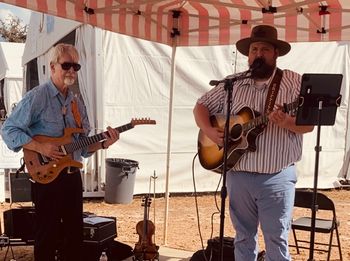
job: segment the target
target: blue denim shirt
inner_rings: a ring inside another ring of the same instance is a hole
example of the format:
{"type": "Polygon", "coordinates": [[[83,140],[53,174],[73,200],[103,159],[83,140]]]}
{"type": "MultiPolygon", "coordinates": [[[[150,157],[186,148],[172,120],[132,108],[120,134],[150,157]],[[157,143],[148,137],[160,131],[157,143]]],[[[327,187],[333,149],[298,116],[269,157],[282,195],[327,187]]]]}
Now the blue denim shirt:
{"type": "MultiPolygon", "coordinates": [[[[52,137],[59,137],[63,136],[65,127],[78,128],[71,109],[71,104],[74,98],[78,101],[78,107],[81,117],[84,133],[77,133],[72,136],[72,141],[76,140],[84,136],[87,136],[90,131],[90,126],[84,104],[80,99],[75,98],[73,93],[70,90],[66,98],[62,95],[54,85],[50,79],[49,81],[36,87],[27,93],[18,104],[4,123],[2,127],[2,136],[4,141],[10,150],[17,152],[21,150],[22,146],[30,142],[35,135],[42,135],[52,137]],[[63,116],[62,106],[66,106],[66,115],[63,116]]],[[[91,155],[86,148],[74,152],[73,158],[81,162],[82,157],[87,157],[91,155]]]]}

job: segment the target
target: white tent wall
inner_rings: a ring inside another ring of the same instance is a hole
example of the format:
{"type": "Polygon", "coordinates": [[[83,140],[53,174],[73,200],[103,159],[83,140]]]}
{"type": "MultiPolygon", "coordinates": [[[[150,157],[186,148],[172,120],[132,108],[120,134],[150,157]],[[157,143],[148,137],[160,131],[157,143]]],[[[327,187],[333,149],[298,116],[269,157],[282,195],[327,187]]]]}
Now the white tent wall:
{"type": "Polygon", "coordinates": [[[18,43],[0,42],[0,80],[4,80],[4,101],[7,112],[10,113],[14,104],[19,101],[22,96],[23,92],[23,68],[21,64],[22,55],[24,50],[24,43],[18,43]]]}
{"type": "MultiPolygon", "coordinates": [[[[125,158],[138,161],[140,169],[137,171],[135,189],[135,193],[148,193],[150,177],[155,173],[159,177],[156,182],[156,190],[164,193],[166,184],[166,169],[170,90],[171,64],[171,47],[112,33],[105,31],[104,36],[104,64],[105,68],[104,87],[104,106],[106,125],[116,126],[128,122],[134,117],[149,117],[157,121],[157,125],[145,126],[139,126],[127,133],[123,133],[119,142],[107,151],[107,156],[114,158],[125,158]]],[[[196,153],[197,139],[198,130],[193,119],[192,112],[196,100],[208,85],[209,79],[215,79],[224,77],[226,72],[233,73],[233,46],[221,46],[219,47],[194,47],[178,48],[176,53],[175,82],[173,105],[173,119],[171,134],[170,176],[169,191],[174,192],[186,192],[194,190],[192,180],[191,168],[192,160],[196,153]]],[[[215,190],[220,176],[203,170],[196,161],[196,168],[197,190],[202,191],[215,190]]]]}
{"type": "Polygon", "coordinates": [[[70,20],[52,16],[40,13],[32,12],[29,23],[26,44],[22,60],[23,64],[27,64],[31,60],[40,56],[47,52],[57,41],[64,37],[71,32],[76,28],[81,25],[80,23],[70,20]]]}
{"type": "MultiPolygon", "coordinates": [[[[106,124],[115,125],[136,116],[148,116],[157,120],[158,126],[146,126],[129,134],[122,134],[122,138],[119,143],[107,152],[108,157],[127,158],[140,161],[140,173],[137,177],[135,193],[148,192],[147,182],[155,169],[159,176],[157,190],[164,191],[165,184],[167,123],[170,81],[170,47],[151,43],[126,36],[106,32],[105,41],[105,75],[104,102],[106,124]],[[121,73],[108,73],[109,68],[121,73]]],[[[220,46],[218,47],[186,47],[177,49],[174,96],[174,110],[171,146],[170,175],[170,191],[175,192],[194,191],[191,173],[191,164],[196,151],[198,129],[195,125],[192,114],[192,110],[197,98],[210,88],[208,82],[212,79],[219,79],[232,72],[235,64],[238,72],[246,69],[246,58],[239,55],[235,56],[234,47],[230,46],[220,46]]],[[[288,68],[301,73],[340,73],[344,74],[342,89],[342,103],[338,110],[335,126],[321,126],[321,142],[322,150],[320,154],[318,187],[323,188],[330,188],[339,186],[338,177],[346,177],[348,161],[345,154],[348,149],[348,137],[347,126],[348,118],[349,74],[349,43],[333,43],[298,43],[292,44],[292,52],[285,57],[280,57],[277,65],[281,68],[288,68]]],[[[315,162],[316,126],[315,131],[304,136],[304,148],[302,160],[297,164],[298,172],[298,187],[313,187],[315,162]]],[[[216,189],[218,179],[218,175],[203,170],[196,159],[195,175],[198,191],[212,191],[216,189]]]]}
{"type": "MultiPolygon", "coordinates": [[[[3,80],[3,84],[4,104],[8,115],[10,114],[16,103],[21,99],[23,92],[23,68],[21,62],[24,49],[24,43],[18,43],[0,42],[0,80],[3,80]]],[[[20,158],[22,157],[22,153],[15,153],[9,150],[6,145],[2,140],[0,135],[0,202],[3,202],[8,195],[7,187],[5,184],[6,176],[12,171],[20,167],[20,158]]],[[[0,121],[0,129],[2,124],[0,121]]]]}

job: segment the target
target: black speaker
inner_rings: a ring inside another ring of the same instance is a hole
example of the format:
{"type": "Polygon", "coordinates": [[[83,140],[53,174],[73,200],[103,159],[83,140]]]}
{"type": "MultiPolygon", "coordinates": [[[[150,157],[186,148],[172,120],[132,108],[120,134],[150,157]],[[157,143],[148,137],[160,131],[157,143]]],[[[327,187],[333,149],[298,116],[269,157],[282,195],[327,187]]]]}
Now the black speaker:
{"type": "Polygon", "coordinates": [[[34,241],[34,231],[35,211],[33,207],[23,207],[19,208],[16,208],[4,211],[3,215],[4,223],[4,232],[8,237],[16,239],[21,239],[25,241],[34,241]]]}
{"type": "MultiPolygon", "coordinates": [[[[208,240],[207,242],[208,244],[205,250],[199,250],[193,254],[193,255],[190,260],[191,261],[203,261],[211,259],[212,260],[219,260],[220,254],[220,239],[219,237],[215,237],[213,238],[208,240]]],[[[223,240],[223,260],[229,260],[233,261],[235,260],[234,255],[234,238],[230,237],[224,237],[223,240]]]]}
{"type": "Polygon", "coordinates": [[[31,190],[31,182],[29,179],[29,174],[20,172],[21,173],[10,173],[10,202],[30,202],[32,201],[31,190]]]}

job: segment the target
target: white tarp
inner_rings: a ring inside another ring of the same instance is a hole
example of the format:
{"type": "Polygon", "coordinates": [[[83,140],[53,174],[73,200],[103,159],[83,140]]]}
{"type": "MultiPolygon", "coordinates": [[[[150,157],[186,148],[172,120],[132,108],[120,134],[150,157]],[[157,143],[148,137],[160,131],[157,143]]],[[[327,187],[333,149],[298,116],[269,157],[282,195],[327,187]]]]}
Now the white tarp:
{"type": "MultiPolygon", "coordinates": [[[[11,113],[13,106],[21,99],[23,92],[23,76],[22,57],[24,49],[24,43],[18,43],[0,42],[0,80],[4,80],[3,85],[4,102],[7,113],[11,113]]],[[[22,153],[14,153],[8,149],[0,136],[0,184],[4,184],[5,177],[4,176],[4,169],[14,169],[20,167],[20,158],[22,157],[22,153]]],[[[5,197],[5,185],[0,187],[0,201],[4,201],[5,197]]],[[[0,129],[1,127],[1,121],[0,123],[0,129]]]]}
{"type": "Polygon", "coordinates": [[[33,12],[30,19],[26,43],[26,47],[23,54],[23,64],[27,63],[31,60],[40,56],[47,52],[56,42],[65,36],[70,32],[80,25],[80,23],[70,20],[39,13],[35,13],[33,12]]]}
{"type": "Polygon", "coordinates": [[[18,43],[0,42],[0,80],[4,80],[4,101],[7,112],[10,113],[13,105],[22,97],[23,91],[23,68],[21,62],[22,57],[24,49],[24,43],[18,43]]]}
{"type": "MultiPolygon", "coordinates": [[[[3,89],[4,93],[4,101],[6,110],[8,114],[11,112],[12,108],[21,98],[23,94],[23,68],[21,62],[24,49],[24,43],[18,43],[0,42],[0,80],[4,81],[3,89]]],[[[14,166],[13,160],[17,160],[13,153],[6,148],[1,141],[1,152],[0,158],[1,160],[0,169],[4,166],[14,166]]]]}
{"type": "MultiPolygon", "coordinates": [[[[148,187],[144,186],[154,169],[160,177],[158,181],[160,191],[163,191],[165,170],[167,121],[169,96],[170,62],[171,47],[137,40],[130,37],[118,35],[105,31],[105,54],[104,103],[106,123],[113,126],[136,116],[148,116],[157,120],[158,126],[147,126],[134,130],[130,133],[123,134],[120,142],[108,151],[108,156],[117,157],[124,157],[140,161],[140,174],[137,180],[142,182],[136,183],[136,191],[147,192],[148,187]]],[[[198,130],[193,119],[192,110],[197,98],[211,88],[207,83],[212,79],[219,79],[233,72],[235,66],[239,72],[246,69],[246,58],[241,55],[237,54],[233,46],[221,46],[219,47],[183,47],[177,49],[174,98],[174,109],[172,138],[170,191],[193,191],[191,172],[192,160],[196,152],[198,130]]],[[[347,128],[348,122],[349,69],[349,43],[331,42],[333,43],[298,43],[292,44],[292,51],[285,57],[280,57],[277,64],[281,68],[288,68],[301,73],[340,73],[344,74],[342,89],[342,103],[338,110],[335,126],[321,126],[321,146],[318,184],[319,188],[330,188],[338,185],[338,177],[346,176],[348,162],[347,153],[349,145],[347,128]]],[[[297,187],[313,187],[315,161],[316,129],[313,133],[304,135],[304,149],[302,161],[297,164],[299,180],[297,187]]],[[[215,190],[218,175],[203,170],[198,164],[197,159],[195,174],[198,191],[215,190]]]]}
{"type": "MultiPolygon", "coordinates": [[[[139,161],[139,166],[136,175],[135,193],[144,193],[149,191],[150,178],[155,172],[158,177],[156,181],[156,192],[164,192],[166,170],[168,126],[169,112],[172,47],[104,31],[94,36],[96,44],[92,45],[95,49],[95,58],[100,60],[95,70],[89,73],[96,75],[93,79],[96,83],[95,89],[96,109],[98,125],[105,127],[109,125],[115,127],[128,123],[132,118],[149,117],[157,121],[157,125],[139,126],[122,134],[119,142],[106,151],[106,157],[123,158],[139,161]]],[[[246,69],[246,58],[237,53],[234,46],[218,46],[216,47],[179,47],[176,51],[175,83],[174,87],[170,158],[169,167],[171,192],[186,192],[194,190],[192,179],[192,161],[197,149],[197,139],[198,129],[193,120],[192,110],[197,98],[210,88],[208,82],[213,79],[221,79],[226,75],[246,69]]],[[[336,124],[331,127],[322,127],[321,136],[321,147],[319,173],[319,187],[326,188],[337,186],[338,177],[346,177],[348,170],[348,160],[349,139],[347,129],[348,122],[349,70],[349,43],[301,43],[293,44],[291,53],[277,60],[279,67],[292,69],[302,74],[307,72],[320,73],[340,73],[344,75],[342,90],[343,99],[337,114],[336,124]]],[[[315,160],[316,130],[311,134],[305,135],[304,155],[302,161],[298,163],[299,187],[313,187],[314,164],[315,160]]],[[[212,191],[216,189],[220,175],[202,170],[196,158],[195,165],[195,178],[198,191],[212,191]]],[[[27,42],[26,49],[31,49],[35,39],[45,40],[45,36],[28,35],[32,39],[27,42]]],[[[68,34],[75,25],[64,30],[56,20],[51,36],[55,35],[56,27],[68,34]]],[[[39,53],[32,53],[32,57],[39,56],[50,48],[48,47],[39,53]]],[[[92,52],[81,60],[83,61],[90,58],[92,52]]],[[[30,60],[23,58],[24,63],[30,60]]],[[[37,30],[31,25],[33,32],[37,30]]],[[[94,92],[87,90],[87,94],[94,92]]]]}

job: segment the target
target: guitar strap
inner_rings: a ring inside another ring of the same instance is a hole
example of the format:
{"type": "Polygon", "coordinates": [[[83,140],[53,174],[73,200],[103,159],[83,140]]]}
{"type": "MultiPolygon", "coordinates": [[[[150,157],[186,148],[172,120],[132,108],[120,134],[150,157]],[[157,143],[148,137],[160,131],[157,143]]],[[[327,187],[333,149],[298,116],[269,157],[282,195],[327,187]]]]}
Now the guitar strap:
{"type": "Polygon", "coordinates": [[[281,69],[277,68],[274,76],[269,86],[269,88],[265,104],[265,111],[264,111],[266,115],[273,111],[273,108],[276,100],[277,94],[279,90],[281,80],[283,75],[283,71],[281,69]]]}
{"type": "Polygon", "coordinates": [[[71,108],[73,116],[77,126],[79,127],[77,128],[82,128],[82,124],[81,117],[78,106],[78,102],[76,97],[75,96],[71,102],[71,108]]]}

